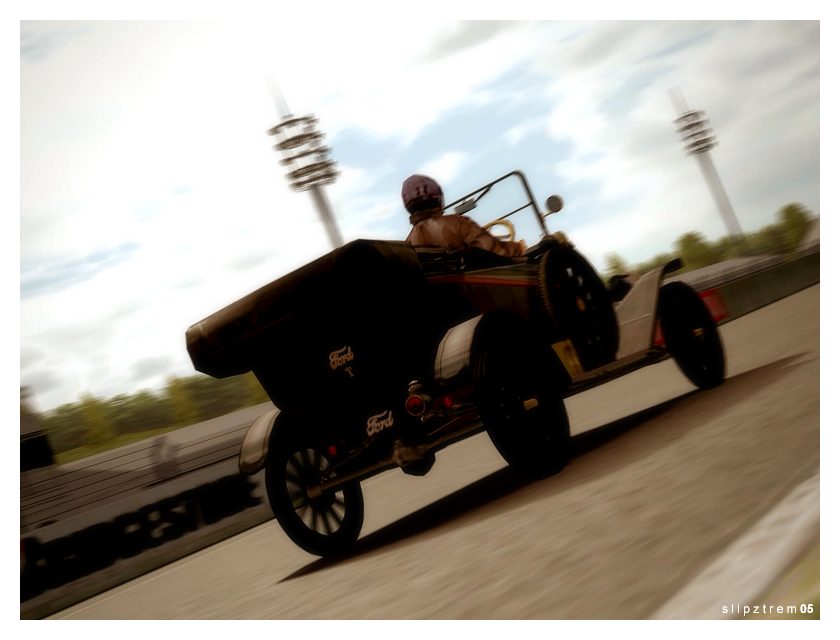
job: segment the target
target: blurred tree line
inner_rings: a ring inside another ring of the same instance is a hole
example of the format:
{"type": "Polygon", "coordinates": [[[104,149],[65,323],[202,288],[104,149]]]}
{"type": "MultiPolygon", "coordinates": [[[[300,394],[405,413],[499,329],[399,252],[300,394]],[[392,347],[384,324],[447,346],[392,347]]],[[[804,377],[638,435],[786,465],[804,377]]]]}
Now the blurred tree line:
{"type": "MultiPolygon", "coordinates": [[[[199,375],[183,378],[171,376],[164,389],[156,393],[147,390],[103,399],[87,394],[78,402],[64,405],[36,417],[41,429],[46,432],[54,452],[59,453],[81,448],[102,450],[148,436],[147,432],[161,432],[190,425],[264,402],[269,399],[253,374],[248,374],[222,379],[199,375]]],[[[794,203],[785,206],[777,214],[778,222],[741,238],[725,237],[710,243],[698,232],[687,232],[674,243],[675,252],[661,254],[631,268],[616,252],[606,256],[607,276],[634,271],[642,273],[661,265],[678,256],[683,259],[685,270],[692,270],[735,257],[771,254],[786,254],[794,251],[803,238],[813,218],[809,211],[802,204],[794,203]]]]}
{"type": "Polygon", "coordinates": [[[674,252],[660,254],[647,261],[631,267],[616,253],[606,255],[607,277],[632,271],[642,274],[666,263],[676,257],[680,257],[684,264],[682,271],[690,271],[733,258],[763,255],[784,255],[793,253],[801,242],[814,218],[809,210],[799,203],[792,203],[785,206],[777,212],[777,222],[752,233],[745,234],[743,238],[725,236],[713,242],[708,241],[701,233],[693,231],[682,235],[674,243],[674,252]]]}
{"type": "Polygon", "coordinates": [[[190,425],[270,400],[254,375],[250,373],[220,380],[201,374],[183,378],[170,377],[165,388],[156,393],[146,390],[105,399],[86,394],[77,402],[64,405],[38,416],[41,429],[46,432],[53,450],[58,453],[82,447],[104,450],[112,443],[116,446],[132,441],[132,435],[140,436],[146,432],[170,430],[190,425]]]}

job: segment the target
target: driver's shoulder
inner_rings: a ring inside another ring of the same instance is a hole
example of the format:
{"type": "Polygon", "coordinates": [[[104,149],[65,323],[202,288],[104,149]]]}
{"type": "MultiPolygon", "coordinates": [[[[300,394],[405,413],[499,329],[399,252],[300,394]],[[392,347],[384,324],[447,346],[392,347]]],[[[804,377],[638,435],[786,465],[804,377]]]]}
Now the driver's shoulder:
{"type": "Polygon", "coordinates": [[[453,216],[452,227],[457,229],[462,238],[470,242],[478,240],[486,235],[490,235],[484,228],[471,218],[465,216],[460,215],[453,216]]]}

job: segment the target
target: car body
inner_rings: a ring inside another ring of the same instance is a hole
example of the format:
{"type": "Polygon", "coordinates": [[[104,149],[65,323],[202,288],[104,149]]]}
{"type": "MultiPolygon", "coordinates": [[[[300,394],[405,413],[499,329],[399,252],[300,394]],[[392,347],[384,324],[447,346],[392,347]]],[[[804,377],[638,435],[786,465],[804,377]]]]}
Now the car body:
{"type": "MultiPolygon", "coordinates": [[[[250,475],[265,468],[267,493],[278,522],[299,546],[320,556],[345,552],[361,530],[363,507],[360,480],[397,466],[411,475],[424,475],[433,465],[435,451],[486,429],[505,460],[522,472],[540,477],[558,471],[568,458],[570,434],[562,398],[673,355],[695,385],[711,388],[724,380],[724,358],[716,326],[697,295],[684,285],[662,289],[662,276],[680,265],[676,260],[641,277],[619,301],[614,299],[592,267],[561,234],[550,234],[524,175],[517,171],[501,177],[447,205],[459,215],[472,211],[500,184],[521,183],[527,203],[490,220],[491,227],[516,215],[526,215],[542,238],[522,258],[503,258],[482,250],[448,251],[439,247],[414,247],[404,242],[356,240],[269,284],[188,328],[187,347],[196,369],[218,378],[253,371],[277,407],[251,425],[240,451],[240,471],[250,475]],[[653,340],[660,323],[665,343],[653,340]]],[[[556,195],[549,207],[560,209],[556,195]]]]}

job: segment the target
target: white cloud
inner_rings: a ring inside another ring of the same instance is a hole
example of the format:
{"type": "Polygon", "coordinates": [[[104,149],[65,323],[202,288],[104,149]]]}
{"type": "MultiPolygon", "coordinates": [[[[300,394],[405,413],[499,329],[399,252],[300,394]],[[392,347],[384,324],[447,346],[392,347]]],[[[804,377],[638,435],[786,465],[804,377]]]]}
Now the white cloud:
{"type": "Polygon", "coordinates": [[[431,176],[437,181],[442,184],[449,183],[462,171],[469,156],[466,152],[456,151],[448,151],[435,158],[426,162],[419,168],[418,173],[431,176]]]}
{"type": "Polygon", "coordinates": [[[819,113],[818,52],[814,39],[815,23],[642,23],[629,26],[618,23],[594,27],[559,50],[543,54],[540,66],[554,65],[562,80],[551,86],[558,99],[547,130],[554,138],[572,141],[572,153],[554,166],[565,181],[588,180],[600,186],[596,198],[611,205],[601,211],[608,224],[598,232],[598,220],[589,221],[575,231],[597,256],[615,250],[636,261],[660,251],[671,250],[670,241],[685,231],[696,229],[713,239],[725,233],[719,215],[695,161],[682,153],[672,120],[676,116],[667,94],[669,87],[681,86],[691,107],[706,109],[721,144],[711,152],[743,227],[749,231],[773,222],[772,213],[789,201],[802,200],[813,209],[819,209],[817,185],[819,113]],[[636,78],[642,83],[630,102],[631,92],[619,92],[623,82],[636,78]],[[810,176],[806,189],[793,189],[794,175],[803,172],[810,176]],[[667,52],[658,58],[649,56],[655,50],[667,52]],[[689,48],[678,48],[681,41],[690,43],[689,48]]]}
{"type": "Polygon", "coordinates": [[[503,132],[501,136],[507,145],[514,147],[520,143],[525,136],[529,135],[535,131],[542,129],[545,125],[544,120],[535,120],[530,122],[519,124],[510,128],[503,132]]]}
{"type": "MultiPolygon", "coordinates": [[[[347,130],[391,146],[401,166],[416,166],[446,184],[489,161],[456,139],[438,140],[430,153],[424,133],[453,114],[498,104],[521,120],[501,131],[486,130],[487,140],[500,139],[530,164],[521,167],[530,175],[550,166],[560,178],[560,191],[587,185],[550,224],[564,229],[595,264],[613,250],[633,263],[664,249],[681,233],[695,228],[713,239],[724,230],[695,162],[680,151],[667,90],[681,85],[691,106],[706,109],[721,142],[712,154],[739,216],[747,229],[770,223],[775,209],[793,199],[819,211],[819,55],[815,23],[575,23],[459,24],[410,20],[391,23],[333,21],[320,22],[317,33],[291,22],[278,34],[276,23],[71,23],[69,31],[53,25],[24,24],[24,31],[37,35],[21,65],[21,268],[24,273],[46,273],[60,265],[128,245],[137,247],[125,261],[115,263],[60,291],[21,299],[21,349],[41,357],[21,360],[21,381],[33,381],[38,406],[48,407],[88,390],[103,394],[132,390],[135,362],[172,363],[173,373],[190,373],[183,340],[186,326],[330,249],[310,196],[289,190],[265,130],[277,121],[264,74],[274,74],[293,112],[317,114],[329,138],[347,130]],[[536,130],[571,147],[564,157],[521,151],[536,130]],[[527,107],[548,96],[554,107],[536,116],[527,107]],[[517,88],[516,77],[532,78],[528,92],[517,88]]],[[[338,159],[342,175],[326,189],[345,238],[372,237],[403,238],[409,229],[398,198],[402,176],[394,176],[393,159],[338,159]]]]}

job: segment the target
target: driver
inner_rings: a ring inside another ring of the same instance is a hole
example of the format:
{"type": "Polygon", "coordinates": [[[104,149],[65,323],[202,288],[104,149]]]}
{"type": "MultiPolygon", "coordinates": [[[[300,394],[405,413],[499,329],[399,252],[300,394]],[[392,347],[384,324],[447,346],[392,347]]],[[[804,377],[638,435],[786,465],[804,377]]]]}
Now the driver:
{"type": "Polygon", "coordinates": [[[412,175],[404,181],[402,188],[402,200],[409,214],[413,228],[407,238],[408,242],[414,246],[425,245],[438,245],[450,250],[461,250],[467,247],[477,247],[500,255],[509,257],[522,255],[526,249],[524,241],[516,242],[506,242],[495,237],[471,219],[462,215],[443,215],[444,198],[441,187],[435,180],[424,175],[412,175]]]}

